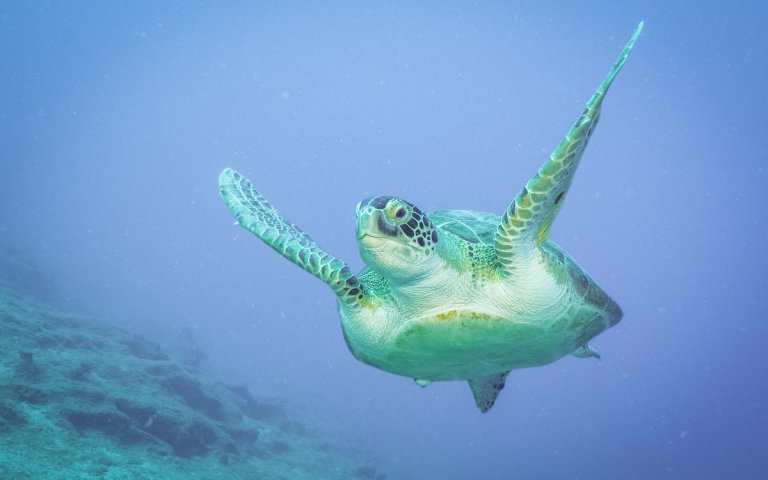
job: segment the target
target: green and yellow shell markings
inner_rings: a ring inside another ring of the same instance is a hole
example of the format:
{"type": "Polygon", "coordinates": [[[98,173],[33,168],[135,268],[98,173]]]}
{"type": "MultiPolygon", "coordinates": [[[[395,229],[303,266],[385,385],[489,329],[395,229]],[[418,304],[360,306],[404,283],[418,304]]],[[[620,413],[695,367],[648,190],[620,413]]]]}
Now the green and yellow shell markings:
{"type": "Polygon", "coordinates": [[[448,311],[439,313],[432,317],[437,321],[449,321],[458,319],[479,320],[490,320],[493,316],[489,314],[481,312],[462,310],[453,309],[448,311]]]}

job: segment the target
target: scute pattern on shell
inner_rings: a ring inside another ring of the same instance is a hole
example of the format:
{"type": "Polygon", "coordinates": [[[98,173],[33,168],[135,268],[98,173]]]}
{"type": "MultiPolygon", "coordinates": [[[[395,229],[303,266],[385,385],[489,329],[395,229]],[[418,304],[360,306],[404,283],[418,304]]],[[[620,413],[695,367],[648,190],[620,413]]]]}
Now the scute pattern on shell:
{"type": "Polygon", "coordinates": [[[447,231],[453,233],[463,240],[468,242],[491,246],[491,248],[494,244],[494,236],[500,222],[500,216],[488,212],[465,210],[437,210],[429,213],[429,217],[438,229],[447,231]]]}

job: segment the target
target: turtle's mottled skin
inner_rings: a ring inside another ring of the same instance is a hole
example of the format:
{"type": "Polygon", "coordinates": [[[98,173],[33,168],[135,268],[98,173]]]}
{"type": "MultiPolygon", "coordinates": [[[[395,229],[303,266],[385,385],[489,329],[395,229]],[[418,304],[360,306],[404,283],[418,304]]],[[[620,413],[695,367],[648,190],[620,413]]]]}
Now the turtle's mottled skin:
{"type": "Polygon", "coordinates": [[[548,364],[570,353],[582,357],[600,357],[587,342],[622,319],[621,308],[560,248],[548,238],[549,228],[563,204],[584,149],[597,122],[603,97],[624,63],[643,27],[641,22],[608,75],[556,150],[501,215],[465,210],[442,210],[426,213],[400,197],[378,196],[360,202],[357,207],[357,233],[359,250],[368,267],[355,276],[344,262],[326,253],[297,227],[289,223],[259,194],[245,177],[228,168],[220,176],[221,195],[240,223],[294,263],[326,282],[336,293],[345,338],[353,355],[363,362],[389,372],[414,378],[421,387],[440,380],[468,380],[479,409],[484,412],[492,407],[510,370],[548,364]]]}

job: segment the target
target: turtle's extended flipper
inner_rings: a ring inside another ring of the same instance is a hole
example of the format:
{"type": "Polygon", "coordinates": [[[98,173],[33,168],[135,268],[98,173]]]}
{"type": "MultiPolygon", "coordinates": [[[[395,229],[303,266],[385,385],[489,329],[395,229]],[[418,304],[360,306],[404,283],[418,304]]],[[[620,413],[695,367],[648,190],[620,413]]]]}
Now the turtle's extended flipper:
{"type": "Polygon", "coordinates": [[[571,353],[576,357],[581,358],[589,358],[593,357],[598,359],[602,358],[600,354],[595,348],[588,344],[584,344],[571,353]]]}
{"type": "Polygon", "coordinates": [[[481,412],[485,413],[492,408],[500,392],[505,387],[505,380],[510,371],[508,371],[468,380],[469,385],[474,396],[476,404],[481,412]]]}
{"type": "Polygon", "coordinates": [[[279,253],[300,267],[319,278],[329,285],[341,299],[348,303],[355,303],[362,299],[365,288],[344,262],[325,252],[306,234],[297,227],[286,220],[253,186],[249,180],[234,170],[227,168],[220,173],[219,182],[221,196],[236,218],[239,225],[252,232],[279,253]]]}
{"type": "Polygon", "coordinates": [[[588,102],[586,108],[548,160],[515,198],[503,215],[495,237],[495,246],[499,260],[504,267],[513,268],[516,259],[528,257],[534,250],[534,246],[539,246],[546,241],[551,225],[562,205],[584,150],[598,120],[603,99],[612,82],[624,64],[634,45],[643,27],[643,22],[640,22],[615,64],[596,92],[588,102]]]}

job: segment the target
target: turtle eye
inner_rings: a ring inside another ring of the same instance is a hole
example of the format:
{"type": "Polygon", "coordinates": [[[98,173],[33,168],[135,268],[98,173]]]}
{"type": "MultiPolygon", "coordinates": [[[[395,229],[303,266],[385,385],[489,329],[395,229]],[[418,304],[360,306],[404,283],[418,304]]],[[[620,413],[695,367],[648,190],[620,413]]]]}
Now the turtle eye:
{"type": "Polygon", "coordinates": [[[406,209],[401,207],[402,208],[398,209],[395,215],[396,218],[398,219],[402,219],[406,214],[406,209]]]}

